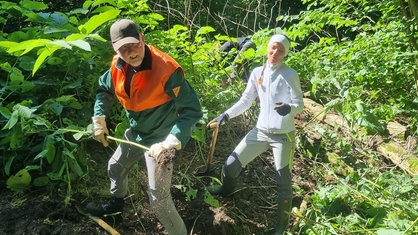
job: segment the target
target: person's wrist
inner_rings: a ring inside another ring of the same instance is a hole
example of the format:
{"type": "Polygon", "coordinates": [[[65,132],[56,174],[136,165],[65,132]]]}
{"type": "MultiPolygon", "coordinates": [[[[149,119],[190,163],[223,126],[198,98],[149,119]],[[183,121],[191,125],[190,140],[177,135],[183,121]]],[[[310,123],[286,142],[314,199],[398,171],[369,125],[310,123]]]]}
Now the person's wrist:
{"type": "Polygon", "coordinates": [[[229,119],[229,115],[226,113],[222,114],[224,115],[224,121],[228,121],[229,119]]]}

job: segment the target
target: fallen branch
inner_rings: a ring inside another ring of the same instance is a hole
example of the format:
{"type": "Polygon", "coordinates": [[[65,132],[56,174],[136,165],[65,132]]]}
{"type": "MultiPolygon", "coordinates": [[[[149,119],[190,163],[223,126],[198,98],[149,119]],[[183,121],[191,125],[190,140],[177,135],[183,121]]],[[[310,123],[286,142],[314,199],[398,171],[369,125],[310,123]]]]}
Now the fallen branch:
{"type": "MultiPolygon", "coordinates": [[[[368,139],[377,139],[382,140],[376,143],[376,150],[382,155],[388,159],[392,162],[397,166],[409,174],[414,175],[418,175],[418,157],[411,154],[402,146],[398,143],[392,140],[386,141],[388,142],[383,142],[384,137],[378,136],[368,137],[368,139]]],[[[339,127],[343,130],[356,130],[361,131],[360,128],[351,126],[341,117],[334,113],[328,112],[323,106],[308,98],[304,98],[305,108],[308,112],[312,114],[316,120],[326,123],[328,125],[333,126],[337,125],[339,127]]]]}
{"type": "Polygon", "coordinates": [[[94,216],[84,212],[82,209],[77,206],[75,206],[77,210],[79,213],[88,217],[93,221],[99,225],[108,232],[112,235],[120,235],[120,233],[115,229],[104,221],[98,217],[94,216]]]}

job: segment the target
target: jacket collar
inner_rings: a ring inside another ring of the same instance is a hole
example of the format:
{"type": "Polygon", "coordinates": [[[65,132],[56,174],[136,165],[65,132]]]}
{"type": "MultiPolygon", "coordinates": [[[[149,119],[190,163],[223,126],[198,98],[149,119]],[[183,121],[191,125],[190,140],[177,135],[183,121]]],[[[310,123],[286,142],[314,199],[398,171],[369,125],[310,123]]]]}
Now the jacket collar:
{"type": "MultiPolygon", "coordinates": [[[[152,55],[150,50],[147,44],[145,44],[144,47],[145,48],[144,57],[142,64],[137,68],[133,68],[136,72],[146,70],[151,70],[152,68],[152,55]]],[[[127,64],[124,60],[119,57],[116,63],[116,68],[119,68],[117,69],[122,70],[127,64]]]]}

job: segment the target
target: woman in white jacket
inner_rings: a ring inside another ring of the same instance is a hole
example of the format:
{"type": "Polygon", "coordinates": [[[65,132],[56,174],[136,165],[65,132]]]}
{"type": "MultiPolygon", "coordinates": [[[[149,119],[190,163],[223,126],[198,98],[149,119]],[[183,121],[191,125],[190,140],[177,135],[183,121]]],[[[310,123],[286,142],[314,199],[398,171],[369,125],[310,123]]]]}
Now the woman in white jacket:
{"type": "Polygon", "coordinates": [[[253,160],[260,154],[272,148],[275,163],[278,200],[278,206],[279,220],[276,226],[276,230],[275,234],[283,234],[287,228],[289,223],[289,214],[291,209],[292,203],[291,164],[295,147],[295,130],[294,117],[303,110],[303,94],[301,89],[299,77],[296,71],[283,63],[283,59],[288,53],[290,45],[289,40],[285,35],[277,34],[272,36],[268,44],[267,53],[267,63],[260,67],[255,68],[252,72],[246,88],[241,97],[240,100],[218,117],[208,123],[209,127],[214,128],[221,125],[226,121],[241,114],[250,108],[253,102],[258,96],[260,105],[260,113],[255,127],[244,137],[224,163],[222,174],[222,185],[218,186],[211,186],[207,189],[213,194],[228,195],[234,192],[238,176],[243,168],[253,160]]]}

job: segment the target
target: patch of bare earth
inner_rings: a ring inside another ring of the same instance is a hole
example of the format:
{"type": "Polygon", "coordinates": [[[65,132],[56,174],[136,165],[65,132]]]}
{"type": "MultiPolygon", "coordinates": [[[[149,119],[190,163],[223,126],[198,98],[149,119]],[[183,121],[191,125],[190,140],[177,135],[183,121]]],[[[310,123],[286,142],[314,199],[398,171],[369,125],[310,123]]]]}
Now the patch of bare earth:
{"type": "MultiPolygon", "coordinates": [[[[223,162],[235,146],[250,128],[239,123],[232,123],[219,131],[214,159],[210,170],[204,174],[196,174],[197,170],[205,167],[205,155],[208,151],[211,135],[209,130],[207,143],[203,145],[191,142],[185,150],[179,152],[174,160],[175,166],[175,173],[173,180],[172,195],[179,212],[183,218],[190,234],[203,235],[222,235],[273,234],[276,217],[276,187],[272,153],[268,151],[258,157],[242,171],[236,191],[231,197],[214,197],[220,203],[219,207],[211,206],[205,202],[205,187],[213,182],[212,177],[220,178],[221,169],[223,162]],[[198,190],[195,198],[187,199],[186,194],[187,190],[198,190]],[[186,190],[181,190],[173,185],[185,185],[186,190]]],[[[78,212],[75,206],[83,208],[88,201],[105,199],[108,186],[106,171],[107,158],[102,155],[109,155],[111,151],[104,152],[99,144],[92,144],[90,159],[91,163],[90,170],[92,174],[89,179],[74,182],[72,198],[70,205],[64,205],[65,194],[65,187],[48,188],[32,190],[22,195],[13,193],[4,187],[5,179],[1,182],[3,186],[0,195],[0,234],[16,235],[27,234],[49,234],[53,235],[76,234],[82,235],[105,234],[110,234],[88,217],[78,212]]],[[[126,200],[126,206],[121,220],[112,218],[104,220],[121,234],[166,234],[164,229],[150,210],[146,194],[146,177],[139,164],[137,169],[133,170],[130,177],[130,196],[126,200]]],[[[312,191],[315,186],[314,178],[310,174],[310,168],[309,163],[304,161],[300,153],[296,152],[293,164],[293,183],[307,191],[312,191]]],[[[299,195],[295,192],[293,206],[299,208],[306,195],[299,195]]],[[[303,125],[307,117],[299,116],[298,126],[303,125]]],[[[293,217],[290,222],[295,222],[293,217]]]]}

